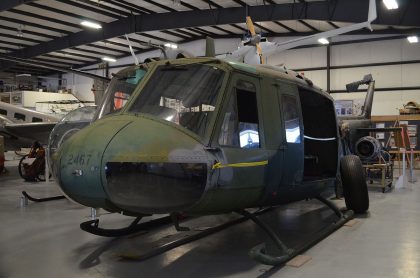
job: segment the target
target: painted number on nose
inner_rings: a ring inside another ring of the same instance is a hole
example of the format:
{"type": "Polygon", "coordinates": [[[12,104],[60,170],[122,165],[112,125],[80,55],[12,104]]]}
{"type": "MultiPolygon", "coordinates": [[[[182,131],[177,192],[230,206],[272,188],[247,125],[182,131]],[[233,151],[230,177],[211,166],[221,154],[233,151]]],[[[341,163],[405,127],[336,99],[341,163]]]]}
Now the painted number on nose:
{"type": "Polygon", "coordinates": [[[79,165],[83,166],[84,165],[88,165],[90,161],[90,159],[92,155],[90,154],[70,154],[67,161],[67,165],[79,165]]]}

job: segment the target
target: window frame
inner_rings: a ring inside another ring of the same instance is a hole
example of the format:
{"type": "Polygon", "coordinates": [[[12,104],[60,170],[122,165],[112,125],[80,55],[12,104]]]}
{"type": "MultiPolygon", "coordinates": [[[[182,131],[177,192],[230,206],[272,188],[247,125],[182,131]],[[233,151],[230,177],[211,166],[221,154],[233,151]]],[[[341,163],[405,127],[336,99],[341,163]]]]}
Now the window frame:
{"type": "Polygon", "coordinates": [[[224,103],[222,108],[221,106],[220,112],[217,119],[218,123],[215,127],[216,131],[212,141],[219,146],[225,148],[231,148],[241,150],[260,150],[265,149],[265,141],[263,119],[261,103],[261,79],[259,76],[247,74],[241,72],[233,71],[231,74],[230,80],[227,92],[224,98],[224,103]],[[244,148],[240,146],[239,127],[238,111],[237,100],[237,89],[242,90],[237,86],[240,81],[249,82],[253,84],[255,88],[255,95],[258,121],[259,143],[259,148],[244,148]],[[219,140],[221,135],[224,118],[229,107],[230,99],[235,96],[236,108],[236,115],[237,119],[236,124],[238,133],[237,135],[238,145],[220,144],[219,140]]]}
{"type": "Polygon", "coordinates": [[[281,123],[282,127],[283,141],[285,145],[292,144],[303,144],[304,142],[304,136],[303,138],[304,129],[302,119],[301,107],[299,110],[300,104],[300,99],[296,96],[294,94],[286,93],[282,93],[280,90],[277,96],[277,102],[278,100],[281,116],[281,123]],[[285,116],[286,114],[284,110],[283,101],[285,97],[293,98],[295,101],[296,106],[298,114],[299,122],[299,131],[300,129],[299,138],[299,142],[287,142],[286,121],[285,116]]]}

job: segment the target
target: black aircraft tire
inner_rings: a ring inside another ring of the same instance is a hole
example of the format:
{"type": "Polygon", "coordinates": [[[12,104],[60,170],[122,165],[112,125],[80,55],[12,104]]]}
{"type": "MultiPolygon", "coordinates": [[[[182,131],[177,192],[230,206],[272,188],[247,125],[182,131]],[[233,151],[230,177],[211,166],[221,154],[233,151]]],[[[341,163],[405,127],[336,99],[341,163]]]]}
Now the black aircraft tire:
{"type": "Polygon", "coordinates": [[[347,208],[352,210],[356,213],[364,213],[368,210],[369,206],[369,198],[367,186],[362,165],[360,160],[358,156],[352,155],[347,155],[342,158],[340,164],[340,169],[343,186],[344,195],[345,201],[347,208]]]}
{"type": "Polygon", "coordinates": [[[29,178],[25,175],[24,174],[24,168],[23,163],[25,159],[26,159],[28,155],[24,155],[20,160],[18,166],[18,170],[19,174],[24,180],[28,181],[32,181],[33,180],[29,178]]]}

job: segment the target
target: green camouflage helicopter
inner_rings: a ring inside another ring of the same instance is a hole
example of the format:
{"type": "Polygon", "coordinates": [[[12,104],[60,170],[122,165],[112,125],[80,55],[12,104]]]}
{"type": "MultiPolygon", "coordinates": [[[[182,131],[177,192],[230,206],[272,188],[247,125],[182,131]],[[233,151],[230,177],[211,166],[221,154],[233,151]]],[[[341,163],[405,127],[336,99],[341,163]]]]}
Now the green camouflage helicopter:
{"type": "MultiPolygon", "coordinates": [[[[147,62],[127,68],[114,75],[92,122],[64,132],[66,139],[53,143],[51,154],[51,167],[60,187],[67,197],[83,205],[137,217],[132,225],[136,225],[141,217],[156,214],[208,215],[235,211],[250,217],[266,230],[283,254],[270,256],[262,245],[251,253],[254,258],[265,264],[280,264],[297,254],[296,250],[287,249],[273,231],[245,210],[249,208],[269,207],[311,198],[317,198],[333,209],[339,218],[334,227],[339,227],[351,217],[352,211],[343,213],[329,201],[321,197],[321,193],[333,186],[341,173],[347,208],[361,214],[369,209],[369,200],[363,170],[358,157],[347,153],[342,147],[340,130],[332,98],[306,78],[288,69],[262,64],[264,51],[270,52],[270,43],[261,41],[254,33],[248,45],[222,59],[208,57],[172,59],[147,62]]],[[[356,27],[350,26],[312,36],[311,40],[352,31],[356,27]]],[[[357,28],[368,27],[376,17],[375,0],[371,0],[368,22],[357,24],[357,28]]],[[[99,234],[103,231],[95,220],[85,230],[99,234]]],[[[293,48],[303,40],[291,42],[293,48]]],[[[281,49],[287,49],[280,44],[271,43],[281,49]]],[[[175,227],[181,228],[173,216],[175,227]]]]}

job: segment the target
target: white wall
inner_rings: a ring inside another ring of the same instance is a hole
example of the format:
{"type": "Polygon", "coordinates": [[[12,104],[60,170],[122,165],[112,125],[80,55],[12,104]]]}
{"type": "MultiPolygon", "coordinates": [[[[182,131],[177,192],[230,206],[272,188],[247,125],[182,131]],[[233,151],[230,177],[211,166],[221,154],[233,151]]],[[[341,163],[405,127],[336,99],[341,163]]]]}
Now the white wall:
{"type": "MultiPolygon", "coordinates": [[[[415,60],[420,60],[420,44],[411,44],[405,39],[399,40],[392,40],[333,46],[331,49],[331,66],[339,66],[361,64],[391,62],[397,62],[415,60]]],[[[341,90],[345,89],[345,84],[361,79],[366,74],[371,73],[376,82],[376,88],[409,87],[420,86],[420,64],[408,64],[404,65],[379,66],[331,70],[331,90],[341,90]]],[[[268,58],[269,64],[280,64],[284,61],[285,65],[289,68],[296,69],[303,68],[326,67],[326,47],[318,47],[314,48],[291,50],[268,58]]],[[[397,110],[409,101],[415,101],[420,103],[420,90],[415,90],[411,91],[380,91],[375,93],[372,115],[396,115],[400,112],[397,110]]],[[[303,73],[316,84],[325,90],[327,87],[327,74],[325,70],[316,70],[303,73]]],[[[331,95],[336,99],[356,99],[365,97],[365,93],[343,93],[331,95]]],[[[334,41],[367,38],[358,36],[342,36],[339,38],[335,38],[334,41]]]]}
{"type": "MultiPolygon", "coordinates": [[[[94,101],[94,96],[91,90],[92,89],[93,81],[91,78],[86,77],[71,73],[67,73],[69,74],[63,74],[63,78],[67,79],[67,84],[66,88],[71,90],[74,95],[79,99],[83,101],[94,101]]],[[[105,75],[105,71],[102,69],[98,69],[96,70],[92,70],[88,72],[91,73],[103,76],[105,75]]]]}
{"type": "MultiPolygon", "coordinates": [[[[420,60],[420,44],[409,44],[406,39],[392,40],[332,46],[331,51],[331,66],[337,66],[372,63],[395,62],[413,60],[420,60]]],[[[362,79],[365,74],[371,73],[376,81],[376,88],[420,86],[420,64],[351,68],[347,69],[336,69],[331,71],[331,90],[344,90],[347,83],[362,79]]],[[[287,67],[292,69],[322,67],[326,67],[327,50],[325,46],[285,51],[267,58],[268,63],[274,65],[283,64],[287,67]]],[[[409,101],[413,100],[420,103],[420,91],[392,91],[375,93],[372,115],[389,115],[398,114],[398,108],[409,101]]],[[[85,100],[93,100],[93,95],[90,90],[93,83],[91,79],[71,74],[65,74],[63,78],[67,78],[67,87],[72,89],[78,98],[85,100]]],[[[238,39],[215,39],[216,50],[218,54],[229,52],[237,48],[240,42],[238,39]]],[[[323,89],[327,89],[327,75],[325,70],[316,70],[303,73],[316,84],[323,89]]],[[[205,40],[200,40],[180,45],[181,49],[186,49],[192,54],[198,56],[204,55],[205,49],[205,40]]],[[[364,93],[356,93],[346,94],[332,94],[335,99],[349,99],[364,98],[364,93]]],[[[137,56],[140,62],[146,58],[160,56],[160,51],[155,50],[137,56]]],[[[365,36],[341,36],[333,39],[335,41],[362,39],[369,38],[365,36]]],[[[126,57],[110,64],[111,66],[133,63],[133,57],[126,57]]],[[[89,71],[98,74],[103,74],[103,70],[89,71]]],[[[275,38],[271,40],[282,41],[289,38],[275,38]]],[[[109,72],[117,72],[121,68],[113,68],[109,72]]]]}

